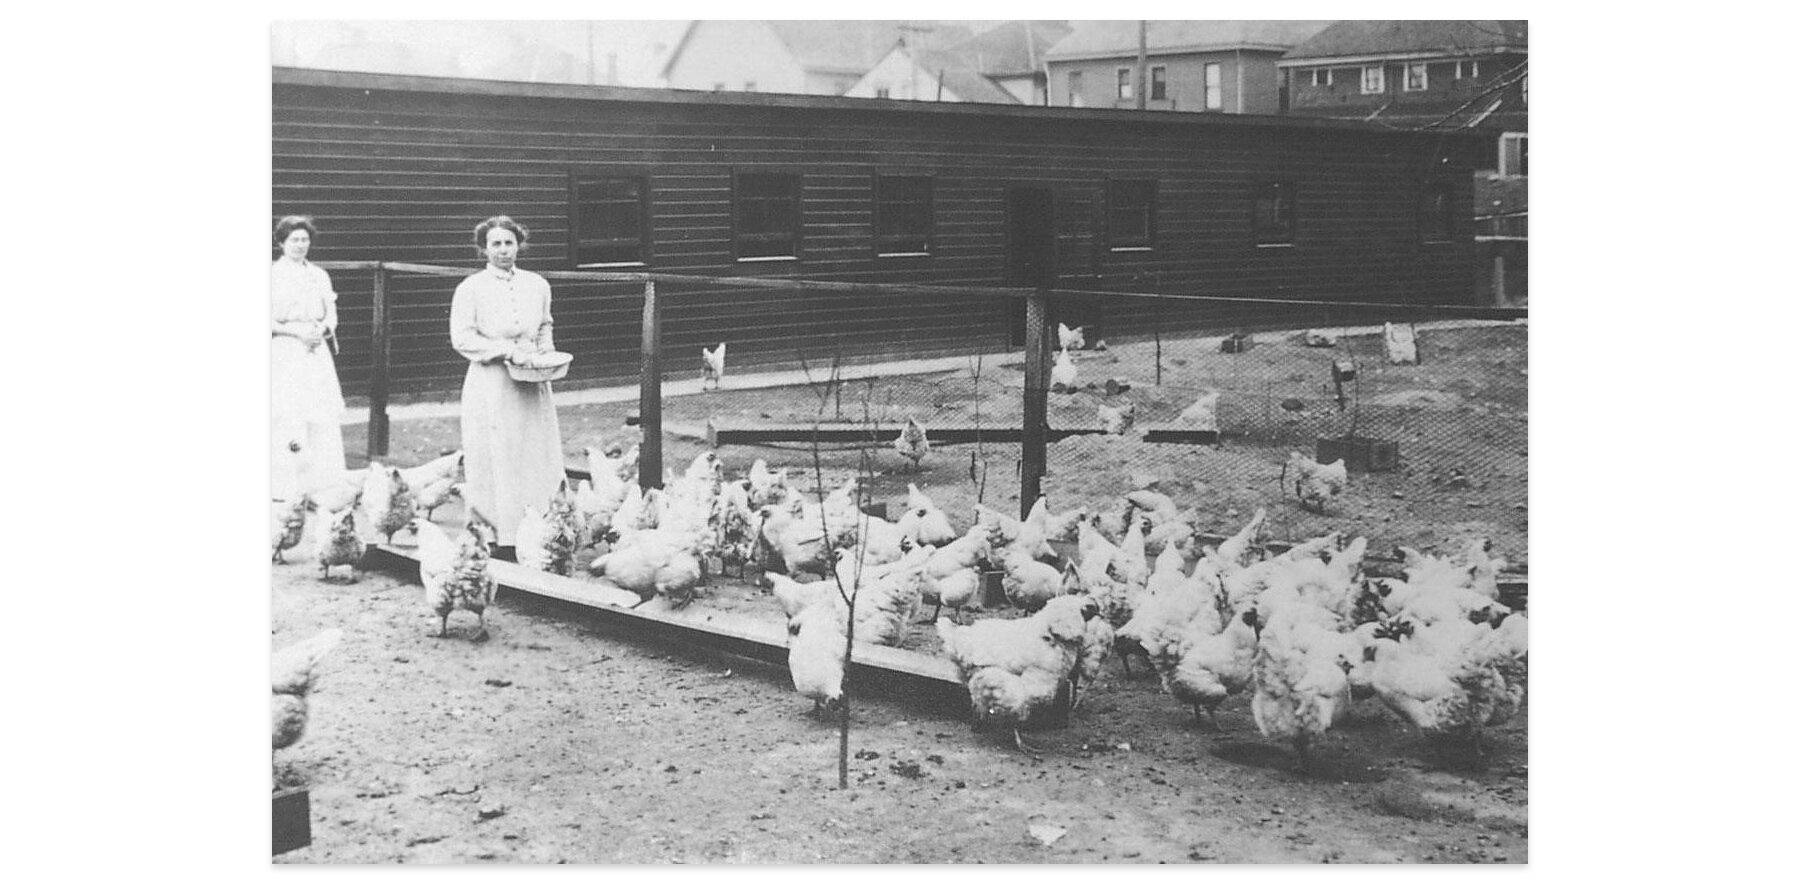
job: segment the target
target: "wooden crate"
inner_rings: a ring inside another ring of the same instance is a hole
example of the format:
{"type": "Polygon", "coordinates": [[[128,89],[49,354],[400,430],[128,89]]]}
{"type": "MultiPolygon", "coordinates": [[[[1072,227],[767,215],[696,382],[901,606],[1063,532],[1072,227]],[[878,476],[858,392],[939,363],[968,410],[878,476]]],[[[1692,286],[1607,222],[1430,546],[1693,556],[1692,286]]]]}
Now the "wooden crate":
{"type": "Polygon", "coordinates": [[[1324,465],[1342,459],[1348,471],[1361,473],[1389,471],[1398,467],[1399,453],[1397,441],[1357,436],[1318,438],[1316,446],[1316,460],[1324,465]]]}

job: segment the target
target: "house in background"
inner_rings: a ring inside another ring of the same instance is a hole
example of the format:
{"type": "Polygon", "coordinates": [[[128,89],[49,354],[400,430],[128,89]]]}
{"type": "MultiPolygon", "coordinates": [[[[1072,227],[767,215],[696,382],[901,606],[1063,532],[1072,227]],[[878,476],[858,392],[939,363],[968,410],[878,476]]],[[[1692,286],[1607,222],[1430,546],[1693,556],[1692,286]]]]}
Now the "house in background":
{"type": "Polygon", "coordinates": [[[1496,303],[1515,303],[1528,297],[1528,22],[1483,19],[1479,21],[1339,21],[1288,52],[1278,64],[1288,82],[1291,115],[1368,121],[1402,130],[1478,132],[1487,135],[1485,153],[1476,173],[1473,236],[1482,244],[1479,286],[1496,303]]]}
{"type": "Polygon", "coordinates": [[[843,94],[849,97],[884,98],[902,100],[1020,104],[1016,96],[985,76],[957,52],[913,49],[904,40],[899,43],[853,86],[843,94]]]}
{"type": "Polygon", "coordinates": [[[1071,33],[1073,28],[1065,21],[1025,21],[1006,22],[980,32],[973,37],[954,46],[952,50],[985,76],[1010,93],[1022,104],[1037,105],[1048,104],[1048,80],[1044,64],[1047,51],[1071,33]]]}
{"type": "MultiPolygon", "coordinates": [[[[1246,114],[1276,114],[1282,109],[1276,61],[1285,53],[1329,25],[1329,21],[1151,21],[1147,23],[1145,87],[1145,109],[1246,114]]],[[[1138,21],[1101,21],[1084,23],[1045,53],[1051,105],[1076,107],[1135,108],[1140,25],[1138,21]]]]}
{"type": "Polygon", "coordinates": [[[941,48],[972,36],[968,28],[957,23],[884,21],[792,21],[712,20],[691,22],[670,53],[661,74],[669,89],[843,95],[906,36],[909,44],[925,51],[941,48]]]}

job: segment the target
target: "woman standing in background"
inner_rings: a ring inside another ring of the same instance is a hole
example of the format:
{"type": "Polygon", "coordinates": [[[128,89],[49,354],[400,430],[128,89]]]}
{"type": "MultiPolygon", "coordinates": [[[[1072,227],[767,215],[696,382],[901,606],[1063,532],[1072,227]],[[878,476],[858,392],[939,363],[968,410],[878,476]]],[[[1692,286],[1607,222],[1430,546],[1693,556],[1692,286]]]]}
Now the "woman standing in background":
{"type": "Polygon", "coordinates": [[[462,389],[461,433],[466,478],[465,501],[496,526],[501,547],[511,547],[525,505],[544,507],[565,475],[563,450],[549,382],[515,382],[505,364],[553,350],[550,286],[541,275],[515,267],[518,254],[525,249],[529,232],[507,216],[494,216],[476,226],[474,238],[478,250],[488,259],[487,267],[464,280],[455,290],[449,315],[452,346],[471,362],[462,389]]]}
{"type": "Polygon", "coordinates": [[[302,494],[342,483],[346,465],[340,425],[345,405],[328,340],[333,343],[337,322],[336,297],[328,273],[306,259],[317,230],[310,216],[286,216],[277,223],[273,239],[283,253],[271,266],[271,404],[272,498],[290,502],[302,494]]]}

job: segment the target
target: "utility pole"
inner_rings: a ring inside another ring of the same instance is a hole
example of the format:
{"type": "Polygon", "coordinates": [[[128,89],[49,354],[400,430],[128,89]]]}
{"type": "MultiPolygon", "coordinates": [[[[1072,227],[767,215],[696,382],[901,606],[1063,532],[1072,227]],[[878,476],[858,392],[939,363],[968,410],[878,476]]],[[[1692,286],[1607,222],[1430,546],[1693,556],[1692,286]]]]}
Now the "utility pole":
{"type": "Polygon", "coordinates": [[[1135,92],[1136,108],[1142,110],[1147,108],[1147,39],[1148,21],[1140,20],[1135,92]]]}

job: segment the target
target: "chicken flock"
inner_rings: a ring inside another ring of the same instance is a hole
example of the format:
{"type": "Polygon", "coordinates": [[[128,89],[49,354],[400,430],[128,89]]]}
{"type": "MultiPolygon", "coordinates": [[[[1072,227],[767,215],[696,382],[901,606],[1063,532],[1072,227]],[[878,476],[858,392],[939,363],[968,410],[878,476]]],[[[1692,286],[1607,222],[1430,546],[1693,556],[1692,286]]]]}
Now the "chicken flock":
{"type": "MultiPolygon", "coordinates": [[[[961,527],[916,484],[909,484],[905,508],[892,521],[868,512],[868,491],[855,476],[818,496],[803,495],[783,470],[758,459],[738,478],[729,480],[717,453],[706,451],[656,489],[637,483],[637,449],[588,448],[589,477],[527,510],[517,533],[516,558],[522,566],[565,576],[577,573],[578,552],[594,550],[586,574],[672,608],[689,605],[716,572],[755,565],[786,619],[790,673],[795,690],[822,711],[843,701],[845,651],[859,643],[903,647],[920,632],[933,632],[967,689],[976,728],[1000,728],[1025,750],[1021,726],[1054,724],[1072,715],[1084,690],[1096,690],[1111,656],[1131,680],[1133,660],[1145,664],[1177,707],[1218,728],[1214,712],[1232,696],[1245,698],[1263,736],[1290,744],[1303,767],[1320,740],[1362,700],[1376,699],[1428,737],[1480,751],[1482,730],[1507,722],[1522,705],[1526,687],[1527,621],[1500,601],[1498,574],[1505,564],[1479,539],[1446,557],[1403,549],[1403,580],[1365,575],[1368,541],[1339,531],[1284,547],[1270,543],[1266,510],[1216,545],[1207,545],[1194,508],[1183,508],[1149,476],[1109,503],[1054,512],[1041,497],[1023,520],[979,505],[961,527]],[[974,614],[1001,601],[1019,617],[978,617],[974,614]]],[[[273,559],[301,547],[308,521],[321,574],[346,565],[353,575],[367,536],[414,535],[427,607],[445,636],[454,611],[473,613],[482,640],[494,594],[494,527],[472,508],[455,534],[430,521],[431,510],[458,492],[459,453],[408,470],[373,463],[358,484],[278,505],[273,522],[273,559]]],[[[1295,453],[1283,474],[1305,506],[1312,507],[1342,490],[1342,465],[1320,466],[1295,453]]]]}

